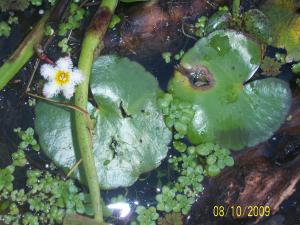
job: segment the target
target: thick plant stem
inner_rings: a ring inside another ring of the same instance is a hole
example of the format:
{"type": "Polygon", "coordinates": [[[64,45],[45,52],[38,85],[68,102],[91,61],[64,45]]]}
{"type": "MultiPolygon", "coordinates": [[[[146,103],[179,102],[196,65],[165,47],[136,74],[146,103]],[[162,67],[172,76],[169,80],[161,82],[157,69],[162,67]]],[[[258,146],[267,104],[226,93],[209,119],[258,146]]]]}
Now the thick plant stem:
{"type": "Polygon", "coordinates": [[[47,20],[55,24],[58,23],[59,19],[65,10],[70,0],[60,0],[56,5],[50,12],[46,12],[39,22],[35,25],[34,29],[30,32],[18,47],[10,57],[0,68],[0,89],[1,91],[4,87],[19,71],[30,59],[34,54],[35,50],[33,49],[42,41],[44,34],[44,30],[47,20]]]}
{"type": "Polygon", "coordinates": [[[50,12],[47,12],[41,19],[31,32],[30,32],[19,46],[6,62],[1,66],[0,71],[0,90],[4,89],[3,88],[17,73],[29,60],[33,55],[34,53],[34,47],[42,40],[44,33],[44,28],[45,24],[49,18],[50,12]]]}
{"type": "Polygon", "coordinates": [[[240,12],[240,0],[233,0],[232,13],[234,19],[238,19],[240,12]]]}
{"type": "MultiPolygon", "coordinates": [[[[118,0],[103,0],[87,30],[83,42],[78,67],[84,75],[84,82],[77,87],[75,94],[75,105],[83,109],[87,109],[90,74],[93,62],[103,45],[102,40],[118,2],[118,0]]],[[[75,125],[77,138],[83,163],[84,170],[88,185],[96,220],[101,223],[103,222],[103,215],[101,201],[100,188],[101,182],[98,178],[93,153],[92,130],[87,120],[82,113],[75,112],[75,125]]]]}

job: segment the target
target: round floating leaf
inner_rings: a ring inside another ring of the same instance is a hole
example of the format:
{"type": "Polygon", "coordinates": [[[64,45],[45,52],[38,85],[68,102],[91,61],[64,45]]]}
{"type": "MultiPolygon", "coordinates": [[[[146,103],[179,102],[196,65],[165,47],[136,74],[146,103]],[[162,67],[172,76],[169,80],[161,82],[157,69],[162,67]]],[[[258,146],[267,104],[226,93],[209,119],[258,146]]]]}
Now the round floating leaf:
{"type": "MultiPolygon", "coordinates": [[[[165,125],[161,114],[156,104],[156,100],[159,89],[156,80],[150,73],[146,72],[142,66],[125,58],[120,58],[113,56],[102,56],[94,63],[91,80],[91,89],[98,107],[89,106],[89,111],[95,123],[93,133],[94,153],[95,161],[102,190],[128,186],[132,185],[137,179],[141,173],[147,172],[157,167],[160,163],[162,159],[166,157],[168,148],[167,146],[171,139],[171,133],[165,125]]],[[[41,145],[46,154],[60,166],[70,168],[75,164],[76,160],[74,152],[78,152],[76,145],[76,140],[71,128],[73,126],[72,113],[69,109],[64,108],[43,102],[39,102],[36,107],[36,129],[39,135],[41,145]]]]}
{"type": "Polygon", "coordinates": [[[206,33],[210,33],[216,30],[224,29],[228,29],[226,28],[230,27],[230,23],[232,19],[231,13],[224,11],[217,11],[211,16],[209,18],[206,25],[205,29],[206,33]]]}
{"type": "Polygon", "coordinates": [[[247,32],[257,38],[261,42],[269,44],[271,41],[271,26],[269,21],[265,14],[257,9],[253,9],[248,11],[243,15],[243,23],[247,32]]]}
{"type": "Polygon", "coordinates": [[[291,97],[290,90],[287,83],[278,79],[271,78],[263,80],[259,80],[243,84],[257,71],[260,60],[260,46],[254,41],[240,33],[233,31],[216,31],[207,37],[198,41],[192,49],[185,54],[169,85],[170,92],[174,94],[175,98],[190,102],[194,105],[195,115],[188,129],[188,136],[191,141],[196,144],[204,142],[214,142],[228,148],[236,149],[240,149],[247,146],[252,146],[269,138],[284,120],[289,110],[291,97]]]}
{"type": "Polygon", "coordinates": [[[300,59],[300,16],[297,10],[299,9],[300,5],[299,1],[291,0],[267,0],[263,5],[261,9],[270,21],[272,28],[271,27],[272,44],[276,47],[281,48],[285,48],[288,54],[287,57],[288,61],[294,61],[292,60],[299,61],[300,59]]]}

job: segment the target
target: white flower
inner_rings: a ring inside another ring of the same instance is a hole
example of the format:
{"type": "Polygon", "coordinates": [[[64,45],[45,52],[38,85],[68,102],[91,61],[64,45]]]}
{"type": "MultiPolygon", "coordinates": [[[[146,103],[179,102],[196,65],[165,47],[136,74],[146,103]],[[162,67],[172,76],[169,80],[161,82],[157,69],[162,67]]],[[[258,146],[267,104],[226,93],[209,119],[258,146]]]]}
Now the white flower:
{"type": "Polygon", "coordinates": [[[84,77],[82,73],[77,69],[73,68],[73,64],[70,57],[65,57],[59,59],[56,63],[56,65],[46,64],[41,66],[41,74],[48,82],[44,85],[43,92],[44,96],[48,98],[53,97],[63,91],[63,95],[68,99],[72,97],[75,91],[75,86],[83,81],[84,77]]]}

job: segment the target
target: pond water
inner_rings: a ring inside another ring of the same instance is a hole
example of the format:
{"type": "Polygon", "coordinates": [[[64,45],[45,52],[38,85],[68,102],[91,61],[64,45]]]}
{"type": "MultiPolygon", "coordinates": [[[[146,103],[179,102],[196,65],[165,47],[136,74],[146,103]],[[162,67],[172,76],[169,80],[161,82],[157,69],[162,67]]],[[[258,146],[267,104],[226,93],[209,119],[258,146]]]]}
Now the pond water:
{"type": "MultiPolygon", "coordinates": [[[[34,127],[34,109],[28,105],[28,98],[24,93],[36,60],[32,59],[11,83],[4,89],[0,93],[0,168],[8,165],[11,161],[11,153],[17,150],[18,138],[12,129],[19,127],[25,129],[29,127],[34,127]]],[[[126,194],[128,201],[121,204],[109,204],[108,207],[114,210],[114,214],[115,218],[111,222],[116,225],[129,224],[131,219],[134,215],[134,210],[137,205],[151,205],[155,203],[155,196],[161,189],[162,185],[168,182],[172,182],[176,177],[169,172],[167,160],[164,160],[159,169],[144,175],[132,186],[126,189],[122,188],[111,191],[103,191],[102,195],[106,203],[109,203],[111,198],[121,194],[126,194]]],[[[156,76],[162,89],[166,90],[167,84],[173,73],[174,64],[165,64],[160,54],[150,55],[148,53],[147,57],[131,54],[130,58],[139,62],[148,70],[156,76]]],[[[276,224],[295,225],[300,224],[300,185],[298,185],[297,190],[281,207],[277,215],[270,217],[266,221],[258,224],[276,224]]],[[[38,15],[36,11],[32,9],[31,13],[25,14],[19,25],[15,27],[9,39],[0,39],[0,62],[3,62],[16,47],[22,38],[29,26],[33,25],[38,15]]],[[[282,141],[287,136],[279,136],[275,139],[270,139],[271,146],[268,157],[276,160],[280,163],[289,160],[299,153],[300,149],[300,135],[288,139],[290,149],[286,149],[284,154],[279,157],[272,149],[279,149],[282,141]]],[[[47,170],[47,167],[51,162],[42,152],[38,154],[33,151],[28,151],[27,155],[30,167],[47,170]]],[[[254,224],[254,220],[218,220],[212,216],[210,224],[238,225],[247,224],[254,224]]],[[[290,65],[286,65],[283,69],[279,77],[292,83],[292,89],[296,89],[294,77],[290,69],[290,65]]],[[[186,219],[186,224],[193,225],[202,224],[202,221],[197,220],[197,207],[186,219]]],[[[188,49],[193,45],[194,40],[185,37],[178,49],[188,49]]],[[[16,185],[22,187],[25,179],[25,171],[18,171],[16,178],[16,185]]],[[[48,53],[51,57],[55,58],[59,55],[56,48],[49,48],[48,53]]],[[[268,55],[273,56],[275,51],[273,48],[268,48],[268,55]]],[[[199,202],[207,196],[205,191],[199,198],[199,202]]],[[[170,149],[170,154],[176,154],[174,150],[170,149]]],[[[74,45],[80,43],[80,40],[75,40],[74,45]]],[[[212,181],[206,180],[204,185],[212,181]]],[[[212,203],[215,200],[211,199],[212,203]]]]}

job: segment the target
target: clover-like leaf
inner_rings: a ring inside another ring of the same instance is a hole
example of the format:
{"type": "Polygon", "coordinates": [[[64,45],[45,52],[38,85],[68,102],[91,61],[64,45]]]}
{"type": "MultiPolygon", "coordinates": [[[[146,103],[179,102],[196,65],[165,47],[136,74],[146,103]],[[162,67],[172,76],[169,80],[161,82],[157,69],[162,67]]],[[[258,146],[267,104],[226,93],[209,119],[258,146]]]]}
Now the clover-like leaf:
{"type": "MultiPolygon", "coordinates": [[[[94,155],[100,183],[102,189],[110,189],[119,187],[130,186],[135,182],[141,173],[147,172],[157,167],[160,163],[162,159],[166,157],[168,148],[167,146],[171,138],[171,134],[167,127],[165,126],[162,115],[158,109],[156,101],[159,89],[156,79],[140,65],[125,58],[119,58],[115,56],[102,56],[94,63],[91,80],[91,89],[97,106],[90,106],[89,111],[95,123],[93,132],[94,155]]],[[[71,168],[76,162],[74,149],[77,155],[76,141],[72,129],[73,124],[72,113],[69,109],[43,102],[39,102],[36,107],[36,129],[40,139],[41,146],[45,153],[59,165],[63,167],[71,168]]]]}
{"type": "Polygon", "coordinates": [[[258,69],[260,63],[261,55],[260,45],[248,37],[235,31],[227,31],[221,30],[213,33],[197,42],[194,47],[185,54],[180,64],[175,72],[174,78],[170,81],[169,90],[175,97],[194,104],[195,115],[192,121],[189,125],[187,134],[190,140],[196,144],[206,142],[213,142],[227,148],[238,149],[248,146],[252,146],[269,138],[279,127],[284,120],[289,110],[291,98],[290,90],[287,83],[278,79],[270,78],[246,83],[258,69]]]}
{"type": "Polygon", "coordinates": [[[294,61],[292,60],[299,61],[300,59],[300,16],[297,10],[300,6],[299,1],[291,0],[267,0],[263,5],[261,9],[271,22],[271,26],[272,45],[279,48],[285,48],[288,54],[286,59],[289,61],[294,61]]]}

